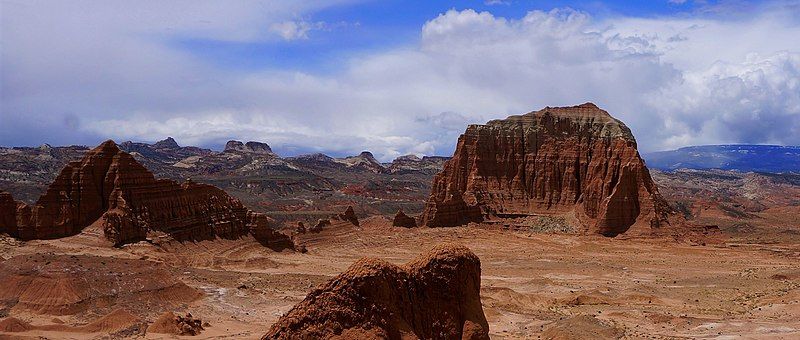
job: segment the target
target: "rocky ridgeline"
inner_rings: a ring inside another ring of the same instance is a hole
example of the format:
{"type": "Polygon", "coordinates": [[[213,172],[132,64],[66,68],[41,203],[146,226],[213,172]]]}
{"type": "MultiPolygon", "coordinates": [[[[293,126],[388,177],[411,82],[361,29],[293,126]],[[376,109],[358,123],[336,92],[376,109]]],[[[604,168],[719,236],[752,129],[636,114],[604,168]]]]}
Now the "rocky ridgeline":
{"type": "Polygon", "coordinates": [[[403,266],[398,266],[382,260],[366,258],[359,260],[343,273],[312,292],[301,302],[279,319],[261,339],[324,339],[334,337],[344,339],[488,339],[489,326],[483,311],[480,299],[480,259],[466,247],[455,245],[440,245],[403,266]]]}
{"type": "Polygon", "coordinates": [[[665,225],[669,207],[661,196],[637,150],[635,139],[627,126],[593,104],[587,103],[579,106],[549,108],[505,119],[491,121],[484,125],[471,125],[459,139],[453,158],[444,165],[444,170],[434,178],[432,191],[422,217],[422,223],[432,227],[453,226],[495,218],[530,216],[541,214],[564,214],[573,213],[587,232],[612,236],[630,231],[643,232],[665,225]]]}
{"type": "Polygon", "coordinates": [[[425,156],[421,158],[415,155],[406,155],[398,157],[387,166],[387,171],[391,173],[405,173],[421,171],[427,171],[435,173],[440,171],[443,167],[445,162],[450,159],[449,157],[435,156],[425,156]]]}
{"type": "Polygon", "coordinates": [[[157,179],[129,154],[119,149],[113,141],[107,141],[86,153],[82,160],[70,163],[65,167],[35,204],[31,206],[15,202],[15,210],[11,210],[13,200],[7,193],[0,193],[0,231],[24,240],[57,238],[75,235],[91,225],[102,228],[105,237],[116,245],[144,240],[148,233],[156,231],[166,233],[179,240],[198,240],[218,238],[237,238],[251,233],[260,241],[276,249],[293,248],[293,243],[289,237],[271,230],[266,216],[249,211],[237,200],[214,186],[187,181],[181,184],[166,179],[157,179]]]}

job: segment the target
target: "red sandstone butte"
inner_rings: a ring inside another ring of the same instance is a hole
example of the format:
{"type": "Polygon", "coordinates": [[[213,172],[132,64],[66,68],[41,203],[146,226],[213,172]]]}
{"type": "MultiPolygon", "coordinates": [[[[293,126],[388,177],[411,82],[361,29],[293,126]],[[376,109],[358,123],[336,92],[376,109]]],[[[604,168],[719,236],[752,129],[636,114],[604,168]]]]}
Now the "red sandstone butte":
{"type": "Polygon", "coordinates": [[[442,172],[435,176],[431,192],[422,217],[422,224],[433,227],[454,226],[496,218],[574,213],[586,232],[612,236],[629,231],[633,234],[646,232],[665,225],[669,207],[661,196],[637,150],[637,144],[630,130],[626,125],[592,103],[569,107],[547,107],[541,110],[500,120],[493,120],[484,125],[471,125],[459,139],[453,158],[446,163],[442,172]]]}
{"type": "Polygon", "coordinates": [[[311,293],[276,322],[262,339],[393,339],[488,339],[489,327],[481,305],[480,296],[480,259],[465,246],[444,244],[400,267],[382,260],[365,258],[356,262],[346,271],[311,293]]]}
{"type": "Polygon", "coordinates": [[[166,233],[179,240],[199,240],[216,238],[237,238],[249,233],[274,239],[260,241],[274,246],[291,244],[291,240],[285,235],[266,231],[266,216],[250,212],[236,199],[214,186],[187,181],[181,184],[165,179],[157,179],[128,153],[120,150],[114,142],[109,140],[88,152],[80,161],[70,162],[33,206],[19,205],[13,217],[17,225],[10,225],[8,197],[0,193],[0,221],[4,224],[0,230],[22,239],[51,239],[75,235],[94,223],[103,229],[105,237],[117,245],[143,240],[149,231],[157,231],[166,233]]]}

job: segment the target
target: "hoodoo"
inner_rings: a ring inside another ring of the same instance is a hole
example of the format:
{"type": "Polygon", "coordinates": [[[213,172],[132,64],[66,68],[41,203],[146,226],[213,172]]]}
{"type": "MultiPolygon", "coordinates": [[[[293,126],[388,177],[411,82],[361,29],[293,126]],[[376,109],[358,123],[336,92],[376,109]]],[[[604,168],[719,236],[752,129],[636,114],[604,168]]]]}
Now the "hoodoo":
{"type": "Polygon", "coordinates": [[[566,214],[573,213],[586,232],[614,236],[621,233],[645,233],[652,228],[659,228],[665,224],[669,206],[661,196],[637,150],[636,140],[626,125],[592,103],[569,107],[547,107],[541,110],[500,120],[493,120],[484,125],[471,125],[459,139],[453,158],[446,163],[443,170],[434,179],[431,193],[422,217],[422,223],[432,227],[453,226],[495,218],[566,214]]]}
{"type": "Polygon", "coordinates": [[[480,259],[466,247],[457,245],[440,245],[403,266],[397,266],[381,260],[365,258],[358,261],[346,271],[314,291],[275,323],[262,339],[428,339],[488,339],[489,326],[483,311],[480,298],[480,259]]]}
{"type": "Polygon", "coordinates": [[[23,239],[50,239],[74,235],[91,225],[101,227],[106,238],[118,245],[144,239],[148,232],[155,231],[166,233],[179,240],[196,240],[216,238],[236,238],[249,233],[274,239],[258,241],[276,247],[291,246],[291,241],[286,235],[264,231],[267,216],[252,213],[237,200],[214,186],[187,181],[181,184],[166,179],[157,179],[128,153],[120,150],[114,142],[109,140],[90,151],[79,161],[69,163],[33,206],[19,205],[14,215],[10,217],[10,198],[0,194],[1,220],[4,225],[0,230],[23,239]],[[15,225],[8,221],[17,221],[15,225]]]}

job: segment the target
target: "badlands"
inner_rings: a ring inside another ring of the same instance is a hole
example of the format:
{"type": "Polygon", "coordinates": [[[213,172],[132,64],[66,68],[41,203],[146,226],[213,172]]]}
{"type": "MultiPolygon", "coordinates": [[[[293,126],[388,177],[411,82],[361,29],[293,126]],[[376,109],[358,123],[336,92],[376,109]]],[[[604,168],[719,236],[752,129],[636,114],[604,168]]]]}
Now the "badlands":
{"type": "Polygon", "coordinates": [[[282,159],[263,143],[230,141],[223,152],[180,146],[172,139],[153,144],[108,141],[91,150],[79,147],[10,148],[1,150],[0,190],[0,337],[16,339],[171,338],[291,339],[295,338],[554,339],[641,338],[800,338],[800,183],[794,174],[741,173],[717,170],[650,171],[640,156],[629,128],[592,103],[572,107],[550,108],[470,127],[460,138],[453,159],[404,157],[386,166],[367,153],[338,160],[321,154],[282,159]]]}

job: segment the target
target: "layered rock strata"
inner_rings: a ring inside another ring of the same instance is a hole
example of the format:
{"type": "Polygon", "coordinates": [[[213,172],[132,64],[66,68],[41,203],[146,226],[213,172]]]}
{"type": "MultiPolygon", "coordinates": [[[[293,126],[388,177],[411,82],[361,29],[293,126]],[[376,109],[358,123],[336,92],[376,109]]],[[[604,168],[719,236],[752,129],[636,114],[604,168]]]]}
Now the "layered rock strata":
{"type": "Polygon", "coordinates": [[[434,179],[431,193],[422,217],[422,223],[431,227],[454,226],[496,218],[574,213],[586,232],[613,236],[633,229],[640,233],[665,225],[669,207],[661,196],[637,150],[636,142],[629,128],[594,104],[587,103],[579,106],[549,108],[505,119],[491,121],[484,125],[471,125],[459,139],[453,158],[446,163],[443,170],[434,179]]]}
{"type": "MultiPolygon", "coordinates": [[[[16,230],[7,233],[23,239],[49,239],[75,235],[87,227],[96,223],[103,231],[106,238],[118,245],[143,240],[148,233],[155,231],[166,233],[179,240],[199,240],[216,238],[237,238],[252,232],[253,236],[271,238],[259,241],[289,245],[291,241],[288,236],[264,231],[269,222],[265,216],[251,213],[236,199],[214,186],[187,181],[181,184],[169,180],[157,179],[128,153],[121,151],[113,141],[107,141],[86,154],[82,160],[69,163],[33,206],[20,205],[15,213],[16,226],[4,227],[16,230]]],[[[9,219],[7,208],[3,208],[2,221],[9,219]]],[[[0,195],[0,201],[6,200],[0,195]]]]}
{"type": "Polygon", "coordinates": [[[314,291],[275,323],[262,339],[323,339],[335,337],[341,339],[488,339],[489,327],[481,306],[480,295],[480,259],[466,247],[455,245],[441,245],[400,267],[382,260],[365,258],[358,261],[346,271],[314,291]]]}

